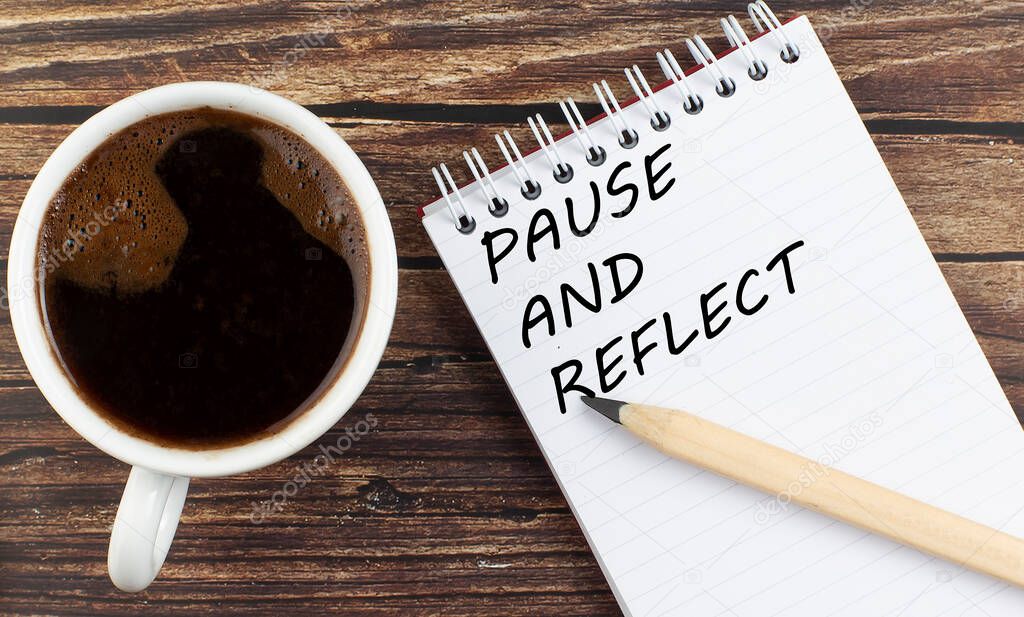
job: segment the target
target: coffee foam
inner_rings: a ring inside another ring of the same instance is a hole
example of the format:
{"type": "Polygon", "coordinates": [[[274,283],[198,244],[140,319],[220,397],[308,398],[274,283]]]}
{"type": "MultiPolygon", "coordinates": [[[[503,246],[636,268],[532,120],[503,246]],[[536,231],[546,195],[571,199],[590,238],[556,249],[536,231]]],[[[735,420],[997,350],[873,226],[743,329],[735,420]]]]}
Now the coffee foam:
{"type": "Polygon", "coordinates": [[[261,181],[301,223],[305,231],[345,259],[353,273],[357,298],[362,298],[369,274],[365,234],[354,201],[341,176],[310,146],[293,132],[261,119],[233,112],[203,108],[150,117],[109,137],[70,174],[51,201],[39,241],[41,273],[69,280],[80,286],[121,294],[137,293],[160,286],[168,278],[189,230],[186,220],[154,171],[157,163],[170,147],[186,152],[196,144],[188,140],[189,132],[221,125],[243,132],[258,140],[263,150],[261,181]]]}

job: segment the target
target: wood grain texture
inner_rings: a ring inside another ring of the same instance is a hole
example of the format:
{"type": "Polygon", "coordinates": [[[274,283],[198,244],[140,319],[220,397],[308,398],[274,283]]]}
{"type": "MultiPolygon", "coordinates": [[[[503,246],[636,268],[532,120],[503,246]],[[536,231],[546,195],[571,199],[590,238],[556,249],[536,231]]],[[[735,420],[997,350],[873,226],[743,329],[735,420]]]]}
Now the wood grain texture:
{"type": "MultiPolygon", "coordinates": [[[[36,390],[20,358],[5,310],[0,316],[0,614],[136,615],[140,612],[202,614],[311,614],[337,610],[352,615],[616,615],[619,611],[568,507],[414,213],[436,190],[425,168],[436,160],[455,162],[466,145],[481,145],[485,159],[498,160],[490,134],[506,126],[525,139],[522,120],[533,109],[557,118],[552,100],[569,93],[589,102],[588,84],[633,63],[654,72],[653,50],[703,32],[714,49],[725,48],[716,18],[745,9],[740,1],[580,3],[573,6],[547,2],[280,2],[240,0],[87,3],[66,1],[29,3],[0,0],[0,243],[7,245],[21,199],[43,161],[77,123],[123,96],[173,80],[224,79],[258,84],[303,103],[333,126],[365,160],[387,202],[400,250],[400,302],[392,339],[380,369],[359,404],[317,444],[276,465],[236,477],[194,481],[172,552],[156,584],[136,597],[115,592],[105,574],[107,534],[128,469],[84,442],[61,422],[36,390]],[[371,412],[378,427],[257,525],[252,503],[270,499],[327,445],[371,412]]],[[[1024,4],[1006,1],[772,2],[779,16],[810,15],[1019,416],[1024,417],[1024,199],[1021,102],[1024,97],[1024,4]]]]}

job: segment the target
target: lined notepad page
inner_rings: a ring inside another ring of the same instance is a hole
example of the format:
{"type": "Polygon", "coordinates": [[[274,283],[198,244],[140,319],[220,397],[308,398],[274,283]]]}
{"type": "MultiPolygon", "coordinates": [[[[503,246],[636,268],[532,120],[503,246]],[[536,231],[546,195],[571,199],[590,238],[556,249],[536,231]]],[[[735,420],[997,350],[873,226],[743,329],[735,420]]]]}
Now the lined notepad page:
{"type": "Polygon", "coordinates": [[[544,187],[540,200],[526,201],[507,167],[494,175],[499,191],[511,204],[504,219],[489,216],[479,186],[471,185],[461,192],[479,227],[470,235],[460,234],[441,201],[425,208],[424,224],[565,494],[624,612],[635,617],[660,615],[764,617],[775,615],[931,617],[1024,615],[1024,591],[833,520],[663,456],[583,405],[570,392],[566,414],[559,413],[550,368],[576,357],[585,367],[579,382],[599,391],[594,349],[622,336],[605,360],[621,354],[626,376],[607,396],[686,410],[1012,534],[1024,537],[1024,434],[966,321],[810,24],[803,17],[784,26],[802,53],[794,65],[780,62],[778,40],[764,35],[753,44],[770,69],[763,83],[748,79],[743,57],[734,51],[719,62],[739,87],[730,99],[714,95],[714,80],[704,68],[690,76],[706,103],[701,115],[684,115],[675,87],[655,94],[674,119],[669,131],[655,132],[641,104],[627,106],[625,116],[640,135],[634,150],[620,148],[607,118],[591,125],[610,158],[601,168],[588,166],[574,137],[557,142],[577,176],[566,185],[556,184],[541,152],[527,156],[527,166],[544,187]],[[573,327],[564,328],[558,288],[567,281],[586,294],[591,287],[587,263],[596,263],[607,299],[612,285],[601,261],[618,252],[632,252],[644,261],[642,281],[625,299],[594,314],[575,306],[573,327]],[[680,336],[702,326],[698,298],[722,281],[729,284],[713,303],[727,299],[731,324],[711,341],[702,334],[680,356],[667,353],[661,320],[643,336],[660,347],[645,356],[643,377],[633,367],[629,333],[668,311],[680,336]],[[613,219],[629,197],[603,198],[601,220],[588,237],[569,234],[564,199],[571,196],[585,219],[591,207],[590,179],[603,188],[610,169],[625,159],[635,162],[621,178],[640,186],[640,199],[629,216],[613,219]],[[515,227],[521,243],[499,267],[500,281],[492,284],[481,240],[483,231],[515,227]],[[522,248],[530,218],[542,206],[554,211],[560,227],[561,249],[541,240],[533,263],[522,248]],[[665,197],[652,204],[644,187],[643,156],[671,143],[658,163],[672,162],[666,177],[677,180],[665,197]],[[526,300],[543,293],[554,307],[557,334],[534,327],[529,350],[520,338],[526,300]],[[763,309],[751,316],[738,314],[733,300],[738,278],[749,268],[760,269],[744,293],[749,299],[769,295],[763,309]],[[792,253],[793,294],[779,269],[766,273],[769,257],[798,239],[806,244],[792,253]]]}

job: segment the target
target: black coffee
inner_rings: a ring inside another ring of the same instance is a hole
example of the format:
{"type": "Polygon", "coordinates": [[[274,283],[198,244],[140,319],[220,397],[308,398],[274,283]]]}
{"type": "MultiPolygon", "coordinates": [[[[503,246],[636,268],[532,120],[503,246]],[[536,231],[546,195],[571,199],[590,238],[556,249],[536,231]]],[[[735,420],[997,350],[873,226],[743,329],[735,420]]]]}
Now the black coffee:
{"type": "Polygon", "coordinates": [[[342,178],[316,151],[289,130],[246,115],[207,108],[152,117],[110,137],[69,177],[51,202],[40,240],[41,294],[53,347],[79,391],[116,424],[152,440],[192,447],[216,446],[254,439],[277,429],[314,401],[320,388],[339,372],[361,324],[369,277],[364,228],[342,178]]]}

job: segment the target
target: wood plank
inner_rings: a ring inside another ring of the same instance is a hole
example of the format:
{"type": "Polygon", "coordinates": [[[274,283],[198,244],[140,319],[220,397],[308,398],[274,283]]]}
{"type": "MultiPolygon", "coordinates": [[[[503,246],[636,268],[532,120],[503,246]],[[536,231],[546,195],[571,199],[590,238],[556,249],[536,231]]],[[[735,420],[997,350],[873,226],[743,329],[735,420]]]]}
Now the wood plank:
{"type": "MultiPolygon", "coordinates": [[[[380,419],[377,427],[288,500],[280,512],[252,524],[253,501],[270,499],[320,451],[313,445],[288,461],[233,478],[194,481],[173,553],[160,580],[146,593],[151,602],[186,602],[196,610],[214,610],[226,600],[235,608],[291,606],[315,596],[320,602],[341,601],[358,609],[373,606],[395,611],[415,605],[459,614],[457,605],[488,606],[505,615],[527,597],[533,610],[573,599],[582,603],[578,614],[614,614],[612,600],[575,523],[507,393],[495,397],[496,375],[488,365],[489,380],[475,363],[444,378],[420,376],[425,392],[394,386],[396,374],[418,374],[410,368],[382,371],[361,405],[318,443],[332,444],[368,412],[380,419]],[[456,405],[451,405],[452,391],[438,386],[448,380],[462,383],[456,405]],[[468,413],[472,405],[484,405],[484,414],[468,413]],[[209,538],[217,538],[217,550],[210,550],[209,538]]],[[[32,387],[0,392],[5,409],[18,409],[18,414],[4,414],[0,434],[0,468],[11,481],[0,504],[0,549],[7,579],[19,581],[5,593],[5,612],[21,606],[63,607],[78,614],[100,600],[107,615],[117,610],[118,595],[105,579],[105,542],[126,468],[87,445],[61,424],[32,387]]]]}
{"type": "MultiPolygon", "coordinates": [[[[314,596],[318,602],[342,602],[358,611],[455,610],[467,605],[504,614],[523,610],[519,599],[529,598],[529,610],[539,613],[566,602],[574,603],[568,614],[615,614],[610,597],[541,456],[492,367],[484,363],[452,364],[426,376],[409,367],[381,370],[358,407],[317,443],[331,445],[368,412],[378,417],[378,427],[283,503],[282,510],[252,525],[252,502],[270,499],[320,451],[313,445],[287,461],[233,478],[195,480],[173,553],[160,580],[145,594],[150,602],[212,612],[228,602],[234,610],[295,608],[314,596]],[[217,549],[211,550],[209,538],[217,538],[217,549]]],[[[8,579],[17,581],[4,598],[6,610],[71,610],[77,614],[101,607],[105,615],[129,612],[133,607],[108,586],[103,559],[107,530],[125,472],[123,466],[90,447],[61,424],[32,387],[0,389],[4,409],[18,410],[0,420],[0,468],[10,481],[0,502],[0,550],[8,579]]]]}
{"type": "MultiPolygon", "coordinates": [[[[444,388],[451,384],[465,384],[467,379],[479,380],[483,375],[477,374],[441,379],[440,371],[445,367],[482,363],[491,371],[489,381],[500,382],[484,343],[447,274],[441,270],[400,270],[401,299],[390,341],[381,365],[387,369],[406,370],[427,380],[421,384],[444,388]]],[[[998,375],[1007,379],[1024,379],[1024,346],[1024,261],[983,263],[943,263],[942,269],[970,324],[981,340],[998,375]]],[[[23,365],[12,332],[8,313],[0,310],[0,389],[5,384],[29,384],[30,377],[23,365]]],[[[397,387],[401,388],[413,382],[402,380],[397,387]]],[[[1024,399],[1014,404],[1024,410],[1024,399]]]]}
{"type": "MultiPolygon", "coordinates": [[[[917,136],[881,134],[873,137],[932,250],[939,254],[994,253],[1024,252],[1024,221],[1016,209],[1007,207],[1006,188],[1017,183],[1024,163],[1024,142],[1013,138],[966,135],[917,136]]],[[[522,118],[509,118],[509,124],[471,124],[357,120],[341,117],[325,117],[360,155],[376,181],[390,212],[402,257],[436,257],[416,213],[418,206],[435,198],[437,190],[428,168],[433,162],[448,161],[458,181],[472,178],[461,160],[461,150],[476,145],[489,163],[495,165],[501,156],[493,140],[493,133],[507,127],[526,145],[532,139],[522,125],[522,118]]],[[[74,129],[74,125],[48,125],[0,124],[0,243],[7,244],[17,210],[36,172],[59,142],[74,129]]],[[[554,128],[568,130],[564,124],[552,123],[554,128]]]]}
{"type": "MultiPolygon", "coordinates": [[[[0,23],[0,45],[5,48],[0,75],[7,87],[0,97],[0,106],[67,105],[106,105],[133,92],[170,81],[225,78],[260,84],[303,103],[343,101],[497,104],[545,102],[570,94],[589,101],[589,81],[621,74],[621,67],[637,63],[653,76],[657,71],[653,51],[668,44],[681,50],[680,41],[694,32],[703,32],[717,51],[726,47],[716,19],[730,13],[743,13],[743,3],[719,0],[695,7],[685,2],[638,2],[631,8],[588,1],[572,8],[537,1],[506,5],[500,12],[482,0],[453,5],[406,0],[383,3],[359,2],[336,5],[319,2],[216,4],[208,8],[174,2],[153,10],[68,4],[52,15],[34,10],[0,23]]],[[[917,0],[860,5],[843,0],[828,0],[808,11],[813,23],[819,24],[829,52],[860,110],[871,117],[1020,122],[1017,103],[1024,93],[1024,64],[1018,62],[1023,44],[1018,25],[1024,10],[1018,2],[936,2],[917,0]]],[[[779,1],[774,7],[782,17],[795,15],[807,6],[779,1]]]]}

